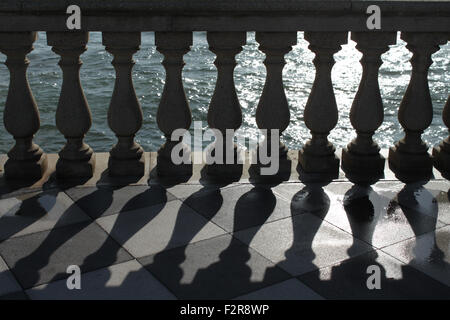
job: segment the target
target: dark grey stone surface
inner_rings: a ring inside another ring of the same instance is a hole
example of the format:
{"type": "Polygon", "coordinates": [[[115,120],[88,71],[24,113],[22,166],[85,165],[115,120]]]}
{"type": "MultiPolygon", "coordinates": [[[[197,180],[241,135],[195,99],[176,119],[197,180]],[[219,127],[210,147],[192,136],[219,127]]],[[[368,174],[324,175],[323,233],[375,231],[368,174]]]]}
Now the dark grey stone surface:
{"type": "Polygon", "coordinates": [[[321,270],[317,270],[298,277],[299,280],[327,299],[448,299],[450,296],[450,287],[446,286],[422,273],[416,269],[397,260],[379,251],[374,251],[321,270]],[[375,289],[369,290],[366,284],[367,280],[370,275],[366,272],[369,265],[375,265],[379,267],[381,272],[381,289],[375,289]]]}
{"type": "Polygon", "coordinates": [[[46,300],[50,299],[73,300],[83,299],[96,300],[113,300],[120,299],[149,300],[158,299],[171,300],[175,298],[168,290],[135,260],[122,263],[83,274],[81,278],[81,290],[68,290],[66,284],[66,280],[61,280],[27,290],[27,295],[34,300],[46,300]]]}
{"type": "Polygon", "coordinates": [[[289,216],[291,212],[289,203],[274,194],[271,189],[263,186],[253,186],[248,184],[229,187],[223,190],[205,188],[193,194],[184,200],[184,203],[229,232],[233,231],[237,231],[245,229],[289,216]]]}
{"type": "Polygon", "coordinates": [[[4,230],[5,239],[0,241],[0,299],[172,299],[176,298],[289,299],[360,299],[449,298],[449,212],[448,181],[434,180],[423,186],[405,185],[396,181],[382,181],[369,188],[355,187],[347,182],[333,182],[325,186],[285,183],[271,188],[267,185],[253,185],[241,182],[228,185],[212,185],[190,184],[169,186],[169,194],[161,186],[134,186],[98,191],[99,187],[68,189],[78,201],[74,201],[58,189],[38,190],[20,190],[3,194],[0,203],[0,230],[4,230]],[[73,264],[81,266],[81,292],[66,289],[66,267],[73,264]],[[368,265],[380,265],[382,289],[375,292],[366,288],[368,265]],[[84,213],[78,202],[83,202],[90,216],[84,213]],[[377,256],[370,252],[381,246],[377,256]]]}
{"type": "Polygon", "coordinates": [[[450,226],[446,226],[435,231],[424,234],[416,238],[412,238],[382,249],[385,252],[405,263],[407,263],[415,268],[440,281],[450,287],[450,226]]]}
{"type": "Polygon", "coordinates": [[[214,237],[227,232],[210,222],[177,199],[166,204],[162,204],[109,216],[103,217],[97,220],[98,224],[129,252],[135,257],[142,257],[157,253],[161,251],[214,237]]]}
{"type": "Polygon", "coordinates": [[[104,216],[133,210],[167,202],[176,199],[161,186],[126,186],[117,188],[105,187],[71,188],[65,191],[75,202],[75,203],[94,219],[104,216]]]}
{"type": "Polygon", "coordinates": [[[84,221],[91,220],[65,193],[59,190],[49,190],[51,191],[29,193],[0,200],[0,241],[13,237],[19,236],[52,229],[84,221]]]}
{"type": "Polygon", "coordinates": [[[1,257],[0,258],[0,285],[1,283],[0,290],[0,299],[5,296],[5,299],[10,296],[11,298],[14,293],[21,292],[22,288],[20,286],[17,282],[13,275],[10,271],[8,267],[1,257]]]}
{"type": "Polygon", "coordinates": [[[296,276],[313,270],[319,268],[325,267],[346,259],[350,256],[354,256],[371,250],[371,247],[360,241],[354,238],[349,234],[322,220],[310,214],[304,214],[265,224],[265,225],[235,233],[236,237],[246,243],[252,248],[291,274],[296,276]]]}
{"type": "Polygon", "coordinates": [[[132,259],[130,255],[113,241],[108,236],[100,227],[92,223],[80,223],[70,226],[32,234],[21,237],[12,238],[0,243],[0,253],[21,285],[26,288],[68,277],[66,270],[69,265],[77,265],[85,272],[132,259]]]}
{"type": "MultiPolygon", "coordinates": [[[[250,12],[279,10],[280,11],[348,11],[363,12],[367,7],[367,0],[325,0],[321,1],[301,0],[269,0],[263,1],[241,0],[232,0],[225,2],[218,0],[209,0],[206,2],[199,0],[167,0],[162,2],[157,0],[128,0],[125,5],[119,0],[111,0],[106,3],[103,1],[81,0],[71,1],[71,3],[80,5],[88,10],[118,10],[127,11],[131,10],[140,11],[144,10],[151,11],[193,12],[216,11],[230,12],[231,11],[243,11],[250,12]]],[[[62,0],[41,0],[38,2],[31,0],[4,0],[0,9],[13,11],[58,10],[64,10],[67,6],[67,2],[62,0]]],[[[377,2],[382,8],[388,11],[418,11],[420,10],[431,11],[430,4],[428,1],[407,0],[400,1],[382,0],[377,2]]],[[[443,10],[448,9],[448,1],[438,0],[434,0],[433,5],[436,10],[443,10]]]]}
{"type": "Polygon", "coordinates": [[[275,283],[280,282],[289,278],[287,273],[276,267],[265,258],[229,235],[225,235],[216,238],[195,243],[184,247],[171,250],[155,255],[139,259],[142,264],[173,292],[179,299],[226,299],[233,298],[275,283]]]}
{"type": "MultiPolygon", "coordinates": [[[[268,1],[238,0],[227,1],[215,0],[206,1],[196,0],[171,0],[167,1],[151,0],[134,0],[124,3],[120,0],[105,1],[77,0],[69,4],[77,4],[82,8],[83,16],[82,29],[86,31],[106,31],[117,32],[120,25],[121,32],[152,31],[254,31],[275,32],[308,30],[313,31],[367,31],[366,23],[368,2],[364,0],[326,0],[322,1],[300,0],[272,0],[268,1]],[[112,11],[120,11],[121,15],[104,14],[112,11]]],[[[382,27],[384,31],[409,31],[448,32],[448,17],[450,10],[450,1],[376,1],[384,14],[382,27]]],[[[27,31],[31,30],[54,31],[66,31],[66,10],[68,5],[67,1],[42,0],[38,1],[30,0],[3,0],[0,6],[0,31],[27,31]]]]}
{"type": "Polygon", "coordinates": [[[236,298],[236,300],[322,300],[323,298],[305,285],[296,279],[290,279],[283,282],[270,286],[236,298]]]}

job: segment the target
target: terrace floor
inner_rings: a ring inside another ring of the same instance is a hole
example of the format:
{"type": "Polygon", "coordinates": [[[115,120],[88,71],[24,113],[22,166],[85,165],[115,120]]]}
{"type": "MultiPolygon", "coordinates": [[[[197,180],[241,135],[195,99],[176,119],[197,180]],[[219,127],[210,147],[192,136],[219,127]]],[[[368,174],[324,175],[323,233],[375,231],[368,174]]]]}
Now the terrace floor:
{"type": "MultiPolygon", "coordinates": [[[[138,181],[128,181],[126,186],[105,176],[107,154],[97,154],[97,169],[93,178],[80,184],[61,184],[51,178],[56,155],[49,155],[49,171],[43,179],[30,185],[12,185],[0,178],[0,298],[9,299],[288,299],[382,299],[428,298],[450,299],[450,183],[435,172],[435,178],[424,185],[400,183],[387,169],[385,178],[370,187],[356,186],[342,177],[324,186],[300,183],[294,170],[287,181],[276,184],[255,183],[244,174],[241,180],[227,184],[216,184],[203,181],[197,167],[190,180],[177,184],[168,184],[151,178],[154,153],[146,155],[149,165],[145,176],[138,181]],[[81,267],[81,290],[68,290],[66,278],[72,275],[65,271],[71,264],[81,267]],[[380,289],[369,289],[367,283],[374,284],[373,269],[379,271],[380,289]]],[[[292,168],[296,161],[292,152],[292,168]]]]}

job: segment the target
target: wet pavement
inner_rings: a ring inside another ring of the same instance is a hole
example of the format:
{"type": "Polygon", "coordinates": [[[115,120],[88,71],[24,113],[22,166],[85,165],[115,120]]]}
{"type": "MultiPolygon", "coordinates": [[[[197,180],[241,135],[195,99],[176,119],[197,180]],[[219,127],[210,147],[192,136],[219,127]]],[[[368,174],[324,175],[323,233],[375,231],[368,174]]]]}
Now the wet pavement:
{"type": "Polygon", "coordinates": [[[395,180],[383,180],[369,187],[357,186],[345,180],[332,182],[324,186],[288,181],[277,185],[255,184],[240,182],[218,185],[193,183],[164,186],[159,184],[118,186],[97,185],[60,188],[52,186],[38,190],[3,193],[0,200],[0,297],[26,299],[381,299],[450,298],[450,225],[449,182],[440,178],[423,185],[407,185],[395,180]],[[68,290],[67,285],[67,267],[75,264],[81,268],[81,290],[68,290]],[[378,276],[380,289],[368,289],[374,284],[373,267],[378,276]]]}

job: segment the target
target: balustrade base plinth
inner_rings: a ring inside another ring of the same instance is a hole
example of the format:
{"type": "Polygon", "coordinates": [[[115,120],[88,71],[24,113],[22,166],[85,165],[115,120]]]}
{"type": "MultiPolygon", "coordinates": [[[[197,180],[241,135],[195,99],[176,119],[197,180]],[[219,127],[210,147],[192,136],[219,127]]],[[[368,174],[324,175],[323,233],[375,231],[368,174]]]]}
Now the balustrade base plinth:
{"type": "Polygon", "coordinates": [[[440,171],[441,175],[446,179],[450,179],[450,155],[449,148],[446,148],[445,143],[447,143],[442,141],[440,145],[435,147],[432,152],[434,163],[435,168],[440,171]]]}
{"type": "Polygon", "coordinates": [[[145,158],[143,152],[141,157],[137,159],[118,159],[110,157],[108,161],[108,175],[115,177],[122,177],[131,176],[140,177],[144,175],[145,169],[145,158]]]}
{"type": "Polygon", "coordinates": [[[342,161],[341,166],[346,176],[351,182],[359,184],[372,184],[383,178],[384,176],[385,159],[381,154],[364,155],[353,153],[346,148],[342,150],[342,161]]]}
{"type": "Polygon", "coordinates": [[[279,159],[279,164],[278,169],[275,173],[271,174],[267,174],[267,170],[272,164],[264,164],[258,163],[251,165],[249,171],[252,179],[256,181],[265,182],[269,183],[272,182],[276,182],[289,180],[291,174],[292,168],[292,160],[288,157],[284,157],[279,159]],[[263,168],[265,172],[261,171],[263,168]]]}
{"type": "Polygon", "coordinates": [[[427,181],[431,179],[432,175],[433,161],[430,155],[426,152],[427,153],[416,154],[406,153],[399,150],[398,146],[394,146],[389,149],[389,155],[388,159],[389,167],[394,173],[397,178],[401,181],[405,183],[410,183],[414,182],[427,181]]]}
{"type": "Polygon", "coordinates": [[[4,166],[5,176],[6,179],[17,180],[36,180],[41,179],[48,166],[48,160],[46,154],[41,151],[37,153],[33,159],[25,160],[16,160],[11,158],[7,160],[4,166]]]}
{"type": "MultiPolygon", "coordinates": [[[[235,143],[232,149],[227,150],[225,147],[222,152],[222,156],[224,157],[220,163],[210,163],[205,165],[205,171],[208,176],[213,178],[217,180],[234,180],[238,179],[242,175],[244,159],[240,158],[242,157],[241,150],[235,143]],[[227,163],[226,158],[228,152],[232,157],[232,161],[229,163],[227,163]]],[[[208,146],[205,152],[213,157],[215,156],[216,142],[208,146]]]]}
{"type": "Polygon", "coordinates": [[[157,175],[160,177],[172,177],[179,178],[192,176],[193,168],[192,164],[181,164],[177,165],[167,161],[167,159],[162,158],[158,157],[157,160],[157,175]]]}
{"type": "Polygon", "coordinates": [[[168,141],[158,150],[157,157],[157,164],[156,168],[158,177],[171,178],[179,178],[190,177],[193,171],[192,156],[190,151],[187,146],[183,142],[182,149],[179,154],[186,160],[190,159],[189,163],[185,163],[189,161],[184,161],[184,163],[177,164],[173,163],[172,158],[171,159],[173,148],[180,142],[172,141],[168,141]]]}
{"type": "Polygon", "coordinates": [[[89,178],[93,176],[96,161],[95,154],[92,154],[90,158],[86,161],[73,160],[69,160],[60,158],[59,159],[56,164],[56,177],[60,179],[68,179],[85,178],[89,178]]]}
{"type": "Polygon", "coordinates": [[[338,178],[339,174],[339,159],[334,153],[330,155],[323,156],[319,156],[313,155],[306,153],[303,149],[299,151],[298,167],[301,180],[307,182],[326,181],[330,181],[338,178]]]}

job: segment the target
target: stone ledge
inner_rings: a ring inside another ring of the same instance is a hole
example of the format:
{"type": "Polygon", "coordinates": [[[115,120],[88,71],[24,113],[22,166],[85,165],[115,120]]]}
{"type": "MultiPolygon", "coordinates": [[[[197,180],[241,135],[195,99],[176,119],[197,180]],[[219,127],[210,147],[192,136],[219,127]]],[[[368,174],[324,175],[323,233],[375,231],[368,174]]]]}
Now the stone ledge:
{"type": "Polygon", "coordinates": [[[116,32],[161,31],[259,31],[276,32],[299,31],[367,31],[366,22],[368,16],[365,11],[369,5],[375,4],[380,7],[382,14],[382,31],[441,32],[448,32],[450,28],[450,1],[424,1],[420,0],[402,1],[327,0],[323,1],[301,0],[233,0],[228,1],[216,0],[134,0],[130,1],[114,0],[105,1],[93,0],[2,0],[0,4],[0,32],[47,31],[66,31],[67,7],[72,4],[77,4],[82,8],[83,21],[81,26],[83,31],[112,31],[116,32]]]}
{"type": "Polygon", "coordinates": [[[126,1],[120,0],[110,0],[106,1],[94,0],[10,0],[2,0],[0,10],[4,11],[21,13],[30,12],[48,12],[65,11],[69,5],[78,5],[83,9],[89,11],[117,11],[124,12],[135,11],[140,12],[144,11],[151,12],[178,13],[225,12],[245,13],[252,12],[271,12],[275,11],[286,12],[296,11],[301,12],[307,11],[320,12],[365,12],[369,4],[377,4],[384,12],[395,13],[421,13],[436,14],[450,11],[450,1],[444,0],[425,1],[421,0],[380,0],[376,1],[358,0],[325,0],[321,1],[305,0],[230,0],[226,1],[220,0],[130,0],[126,1]]]}
{"type": "MultiPolygon", "coordinates": [[[[193,175],[187,179],[176,181],[162,180],[157,177],[155,168],[157,156],[157,152],[145,152],[145,168],[144,175],[140,177],[113,178],[108,175],[107,169],[109,153],[96,153],[96,165],[93,177],[82,181],[56,181],[54,176],[55,166],[58,156],[57,154],[48,154],[48,168],[41,180],[30,182],[5,181],[4,176],[3,166],[7,158],[6,155],[0,155],[0,198],[6,193],[10,194],[16,192],[21,193],[43,189],[62,188],[77,186],[111,186],[134,185],[145,185],[162,183],[170,185],[179,184],[191,184],[195,185],[209,183],[221,183],[208,180],[206,182],[202,174],[203,164],[193,164],[193,175]]],[[[301,182],[297,171],[298,157],[298,150],[289,150],[289,157],[291,160],[291,168],[290,173],[285,176],[283,181],[288,183],[301,182]]],[[[248,160],[243,166],[243,173],[240,179],[232,182],[237,184],[244,183],[265,183],[261,181],[256,182],[251,178],[249,172],[250,164],[248,160]]],[[[398,181],[393,172],[389,168],[386,160],[384,176],[380,181],[398,181]]],[[[338,178],[333,180],[333,182],[349,182],[341,168],[340,169],[338,178]]],[[[433,168],[433,180],[445,180],[437,170],[433,168]]],[[[386,159],[388,154],[388,149],[383,149],[381,153],[386,159]]],[[[341,159],[341,148],[335,154],[341,159]]]]}

